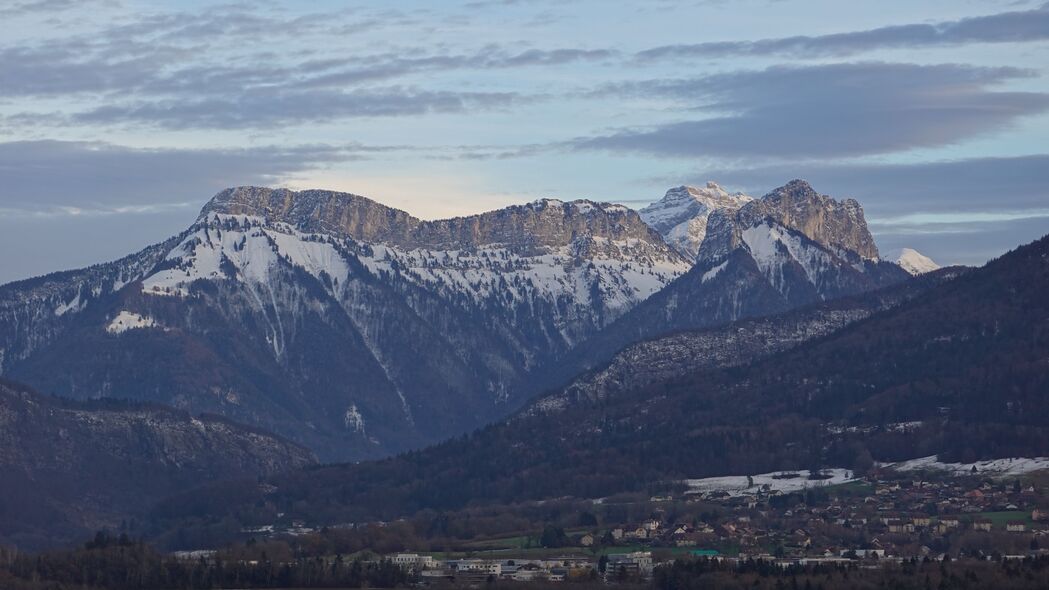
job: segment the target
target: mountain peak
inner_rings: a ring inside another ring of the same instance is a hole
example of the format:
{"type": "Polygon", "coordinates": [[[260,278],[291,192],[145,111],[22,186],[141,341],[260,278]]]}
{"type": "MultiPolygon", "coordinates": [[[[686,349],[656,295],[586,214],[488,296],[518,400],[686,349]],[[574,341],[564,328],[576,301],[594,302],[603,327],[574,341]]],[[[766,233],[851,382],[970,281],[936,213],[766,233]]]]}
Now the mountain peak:
{"type": "Polygon", "coordinates": [[[691,260],[695,259],[706,234],[708,217],[715,211],[724,209],[734,211],[753,199],[742,193],[730,193],[715,182],[709,181],[702,187],[683,185],[667,190],[663,198],[640,210],[639,213],[644,221],[662,235],[666,241],[691,260]]]}
{"type": "Polygon", "coordinates": [[[747,228],[768,219],[801,233],[816,242],[834,251],[851,251],[866,260],[877,260],[879,254],[873,238],[867,226],[862,207],[855,199],[837,200],[827,195],[819,194],[807,181],[796,179],[771,191],[760,199],[740,209],[740,220],[747,228]]]}
{"type": "Polygon", "coordinates": [[[911,248],[902,248],[896,258],[896,263],[906,271],[912,275],[917,275],[933,271],[939,269],[940,265],[935,262],[930,258],[911,248]]]}

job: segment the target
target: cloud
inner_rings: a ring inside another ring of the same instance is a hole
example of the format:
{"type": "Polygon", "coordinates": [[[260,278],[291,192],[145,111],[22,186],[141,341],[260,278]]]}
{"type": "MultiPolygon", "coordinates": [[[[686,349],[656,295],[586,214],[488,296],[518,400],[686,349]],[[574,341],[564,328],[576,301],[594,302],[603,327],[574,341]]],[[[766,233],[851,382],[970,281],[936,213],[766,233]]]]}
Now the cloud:
{"type": "Polygon", "coordinates": [[[599,63],[619,56],[612,50],[567,47],[519,48],[488,44],[472,49],[402,47],[384,52],[344,42],[346,35],[340,33],[347,25],[377,18],[374,14],[345,11],[292,17],[234,7],[217,7],[205,11],[145,13],[98,30],[5,47],[0,41],[0,99],[9,98],[5,122],[10,129],[50,126],[129,124],[166,128],[252,129],[270,126],[361,117],[417,116],[433,113],[454,113],[506,107],[525,99],[518,92],[433,84],[433,73],[559,66],[578,62],[599,63]],[[47,99],[46,105],[62,104],[61,110],[27,107],[29,98],[47,99]],[[416,75],[418,85],[390,82],[416,75]],[[315,40],[306,46],[295,43],[304,37],[315,40]],[[286,42],[292,50],[279,49],[286,42]]]}
{"type": "Polygon", "coordinates": [[[1033,75],[1027,71],[1009,67],[986,68],[955,64],[929,65],[865,62],[796,67],[779,66],[757,71],[741,71],[685,80],[654,81],[619,86],[610,90],[675,99],[708,117],[666,124],[648,129],[625,129],[603,136],[579,139],[574,143],[578,149],[600,149],[683,157],[710,156],[723,158],[762,157],[798,159],[809,157],[848,157],[904,151],[914,148],[945,146],[1005,128],[1024,116],[1049,111],[1049,93],[990,90],[1000,83],[1033,75]]]}
{"type": "Polygon", "coordinates": [[[106,143],[57,141],[0,142],[0,252],[5,253],[0,269],[0,283],[56,270],[76,268],[120,257],[180,232],[190,225],[206,200],[225,187],[240,185],[282,185],[300,175],[321,172],[330,164],[413,149],[407,146],[327,145],[271,146],[249,148],[181,149],[140,149],[106,143]]]}
{"type": "Polygon", "coordinates": [[[795,57],[841,57],[881,49],[916,48],[981,43],[1031,42],[1049,40],[1049,3],[1033,9],[1002,13],[931,24],[911,24],[883,27],[860,31],[814,36],[798,36],[750,41],[738,41],[664,45],[636,53],[637,60],[646,61],[667,58],[712,58],[742,56],[784,55],[795,57]]]}
{"type": "Polygon", "coordinates": [[[341,146],[312,145],[285,147],[262,147],[238,149],[139,149],[99,142],[71,142],[47,140],[0,143],[0,207],[5,216],[36,217],[163,213],[195,203],[199,206],[211,195],[228,186],[251,184],[275,184],[294,174],[336,162],[362,158],[397,147],[341,146]]]}
{"type": "Polygon", "coordinates": [[[216,129],[260,128],[354,117],[383,117],[476,111],[509,106],[526,98],[514,93],[432,91],[393,87],[381,89],[344,92],[330,90],[247,93],[235,97],[203,100],[176,100],[142,101],[130,104],[105,106],[71,116],[68,121],[74,124],[115,124],[136,123],[171,129],[201,128],[216,129]]]}
{"type": "MultiPolygon", "coordinates": [[[[747,168],[709,169],[686,179],[692,185],[714,179],[734,189],[760,195],[792,178],[805,178],[819,191],[839,198],[853,197],[861,202],[879,246],[884,253],[904,247],[914,247],[943,264],[979,264],[1016,246],[1049,233],[1049,153],[1023,156],[995,158],[990,157],[902,164],[801,163],[747,168]]],[[[681,183],[681,178],[665,179],[665,183],[681,183]]]]}
{"type": "Polygon", "coordinates": [[[1049,233],[1049,217],[1025,217],[1017,219],[946,224],[942,223],[904,228],[888,228],[872,225],[872,230],[883,256],[891,256],[904,247],[915,248],[942,265],[964,264],[969,265],[979,265],[1012,249],[1040,238],[1049,233]]]}
{"type": "Polygon", "coordinates": [[[40,13],[51,14],[58,11],[65,11],[83,4],[86,0],[25,0],[21,1],[16,1],[5,7],[0,9],[0,16],[11,18],[40,13]]]}
{"type": "Polygon", "coordinates": [[[855,164],[841,163],[795,163],[756,167],[709,169],[687,179],[693,183],[715,180],[759,195],[793,178],[805,178],[819,190],[833,195],[855,197],[863,204],[869,216],[890,220],[919,213],[964,214],[988,212],[1044,211],[1049,203],[1049,153],[1012,157],[989,157],[900,164],[878,163],[855,164]]]}

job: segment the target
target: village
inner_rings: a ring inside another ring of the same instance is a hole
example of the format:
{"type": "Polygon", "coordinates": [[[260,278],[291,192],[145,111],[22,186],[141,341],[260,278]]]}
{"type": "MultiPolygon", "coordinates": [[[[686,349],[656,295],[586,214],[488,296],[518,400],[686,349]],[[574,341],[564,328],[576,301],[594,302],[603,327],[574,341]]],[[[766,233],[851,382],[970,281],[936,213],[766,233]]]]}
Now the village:
{"type": "Polygon", "coordinates": [[[453,555],[400,552],[384,556],[425,583],[445,580],[474,583],[486,580],[534,581],[601,580],[641,580],[650,578],[657,565],[679,559],[711,559],[737,563],[760,560],[781,566],[829,564],[874,566],[911,560],[1016,559],[1049,554],[1049,492],[1044,475],[1034,474],[1014,478],[940,473],[912,473],[874,470],[867,476],[828,486],[805,472],[776,474],[788,485],[753,484],[741,489],[711,489],[649,498],[651,517],[637,522],[544,534],[529,548],[495,548],[453,555]]]}

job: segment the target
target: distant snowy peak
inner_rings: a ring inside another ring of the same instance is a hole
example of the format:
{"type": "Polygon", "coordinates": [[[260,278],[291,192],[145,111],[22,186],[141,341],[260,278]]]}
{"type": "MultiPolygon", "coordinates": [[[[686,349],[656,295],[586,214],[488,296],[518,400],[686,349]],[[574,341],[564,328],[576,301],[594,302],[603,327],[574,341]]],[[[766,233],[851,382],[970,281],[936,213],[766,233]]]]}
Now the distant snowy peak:
{"type": "Polygon", "coordinates": [[[669,189],[663,198],[639,211],[640,216],[647,224],[660,233],[669,244],[691,260],[695,260],[707,232],[707,225],[710,214],[716,210],[724,210],[735,211],[753,199],[742,193],[730,193],[715,182],[708,182],[704,187],[682,186],[669,189]]]}
{"type": "Polygon", "coordinates": [[[896,263],[906,271],[912,275],[919,275],[939,269],[941,267],[930,258],[911,248],[903,248],[896,259],[896,263]]]}

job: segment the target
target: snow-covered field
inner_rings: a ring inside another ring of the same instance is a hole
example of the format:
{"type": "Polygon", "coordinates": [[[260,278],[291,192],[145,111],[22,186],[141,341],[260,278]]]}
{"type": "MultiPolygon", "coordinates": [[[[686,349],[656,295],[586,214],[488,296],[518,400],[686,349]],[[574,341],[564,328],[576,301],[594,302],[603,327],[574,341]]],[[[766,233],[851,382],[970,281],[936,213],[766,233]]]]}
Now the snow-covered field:
{"type": "Polygon", "coordinates": [[[809,471],[805,470],[786,472],[774,472],[755,475],[751,476],[753,485],[749,487],[748,476],[727,476],[685,480],[689,487],[688,494],[699,494],[717,491],[727,492],[731,496],[751,495],[758,493],[766,484],[769,489],[786,493],[812,488],[843,484],[856,480],[851,470],[837,468],[824,470],[824,474],[830,476],[828,479],[809,480],[809,471]],[[797,477],[784,477],[794,473],[797,477]]]}
{"type": "MultiPolygon", "coordinates": [[[[808,480],[809,471],[776,472],[753,475],[750,482],[747,476],[727,476],[685,480],[688,486],[687,494],[701,494],[711,492],[726,492],[731,496],[754,495],[767,485],[769,489],[785,493],[799,491],[811,488],[842,484],[857,480],[851,470],[836,468],[823,471],[831,478],[820,480],[808,480]],[[796,477],[782,478],[782,476],[796,473],[796,477]]],[[[1025,458],[1006,458],[968,463],[945,463],[937,461],[936,455],[895,463],[880,464],[900,471],[940,470],[959,475],[969,475],[974,465],[979,473],[998,476],[1014,476],[1036,471],[1049,469],[1049,457],[1025,458]]]]}
{"type": "Polygon", "coordinates": [[[159,327],[153,318],[125,310],[120,312],[106,327],[106,331],[111,334],[119,334],[129,330],[159,327]]]}
{"type": "Polygon", "coordinates": [[[1049,457],[1025,458],[1006,458],[983,461],[972,463],[940,463],[935,455],[896,463],[883,464],[898,471],[909,471],[932,470],[945,471],[959,475],[971,473],[974,465],[978,473],[1006,476],[1019,475],[1035,471],[1049,469],[1049,457]]]}

